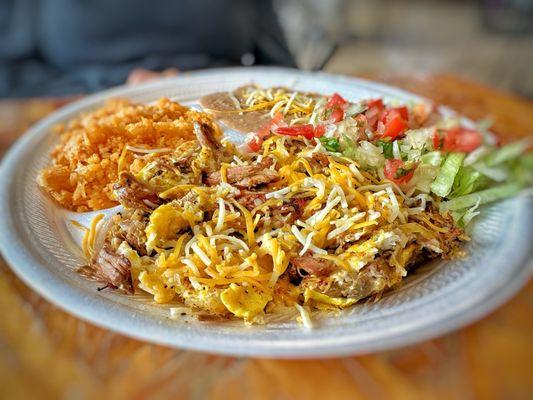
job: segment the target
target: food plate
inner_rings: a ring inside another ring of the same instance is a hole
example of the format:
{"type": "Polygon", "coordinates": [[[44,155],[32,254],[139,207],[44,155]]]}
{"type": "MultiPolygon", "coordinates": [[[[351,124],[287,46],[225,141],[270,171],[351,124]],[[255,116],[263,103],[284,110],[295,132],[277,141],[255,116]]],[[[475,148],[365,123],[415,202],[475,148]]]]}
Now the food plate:
{"type": "MultiPolygon", "coordinates": [[[[394,98],[401,101],[422,100],[415,95],[383,85],[353,78],[275,68],[232,68],[194,72],[136,87],[121,87],[87,97],[56,112],[32,128],[15,144],[2,163],[0,189],[0,247],[4,256],[13,269],[24,281],[50,301],[83,319],[132,337],[176,347],[234,355],[294,358],[337,356],[381,350],[430,338],[457,328],[481,317],[509,298],[528,279],[531,269],[532,216],[531,199],[523,196],[485,208],[471,231],[472,241],[465,246],[468,257],[452,261],[435,261],[418,269],[407,278],[402,286],[385,294],[379,302],[366,302],[341,312],[338,316],[319,316],[315,329],[307,330],[294,321],[246,327],[239,321],[219,322],[169,318],[168,308],[152,304],[145,295],[128,296],[115,291],[97,291],[98,284],[90,281],[76,273],[76,269],[85,262],[67,220],[89,221],[95,213],[77,214],[61,210],[39,190],[35,182],[39,170],[49,162],[49,151],[59,138],[50,132],[52,126],[100,106],[111,97],[126,97],[134,101],[149,103],[163,96],[194,106],[201,96],[212,92],[232,90],[241,85],[253,82],[265,86],[290,86],[297,90],[314,91],[325,94],[338,92],[350,100],[374,97],[394,98]]],[[[238,141],[239,136],[228,131],[229,136],[238,141]]]]}

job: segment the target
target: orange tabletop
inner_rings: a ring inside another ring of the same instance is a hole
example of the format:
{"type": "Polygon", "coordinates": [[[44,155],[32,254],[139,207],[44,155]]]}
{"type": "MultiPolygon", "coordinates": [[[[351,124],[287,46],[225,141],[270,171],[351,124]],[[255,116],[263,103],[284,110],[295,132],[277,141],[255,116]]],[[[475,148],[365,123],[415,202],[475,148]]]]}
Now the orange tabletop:
{"type": "MultiPolygon", "coordinates": [[[[0,398],[96,398],[131,399],[154,398],[308,399],[377,399],[382,398],[429,399],[471,398],[494,399],[526,399],[533,393],[533,348],[531,341],[533,330],[533,282],[528,283],[515,298],[485,318],[467,327],[439,338],[396,350],[359,356],[322,360],[290,361],[224,357],[173,349],[134,340],[79,320],[51,304],[30,289],[14,275],[0,257],[0,394],[0,398]]],[[[494,130],[504,141],[533,133],[533,102],[449,75],[391,76],[368,77],[401,87],[447,105],[474,119],[489,117],[494,120],[494,130]]],[[[70,99],[31,99],[19,101],[0,101],[0,157],[27,127],[70,99]]]]}

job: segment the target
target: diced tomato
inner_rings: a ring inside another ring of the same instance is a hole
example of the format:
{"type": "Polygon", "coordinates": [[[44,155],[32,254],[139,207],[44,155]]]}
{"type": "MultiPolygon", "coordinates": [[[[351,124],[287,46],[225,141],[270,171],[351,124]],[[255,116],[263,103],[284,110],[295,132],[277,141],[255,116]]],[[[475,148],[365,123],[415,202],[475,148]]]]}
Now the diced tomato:
{"type": "Polygon", "coordinates": [[[372,108],[376,108],[380,110],[383,110],[384,108],[384,104],[382,99],[380,98],[376,98],[378,99],[371,99],[366,101],[366,103],[369,109],[372,108]]]}
{"type": "Polygon", "coordinates": [[[311,139],[315,137],[315,127],[311,124],[305,124],[303,125],[298,125],[290,127],[279,127],[275,132],[278,134],[289,136],[303,136],[308,139],[311,139]]]}
{"type": "Polygon", "coordinates": [[[246,142],[251,151],[256,152],[261,148],[264,139],[268,137],[271,133],[271,131],[275,131],[280,127],[287,126],[287,124],[285,123],[283,115],[279,112],[277,112],[272,119],[259,128],[256,134],[251,133],[248,141],[246,142]]]}
{"type": "Polygon", "coordinates": [[[264,140],[257,135],[253,135],[247,143],[247,144],[249,148],[252,152],[258,152],[261,148],[263,141],[264,140]]]}
{"type": "Polygon", "coordinates": [[[382,99],[378,98],[379,99],[371,99],[366,101],[368,108],[365,113],[369,127],[373,130],[376,130],[379,121],[385,108],[384,104],[382,99]]]}
{"type": "Polygon", "coordinates": [[[380,121],[383,125],[381,133],[378,131],[380,138],[389,137],[395,139],[399,137],[404,133],[407,128],[407,124],[406,119],[402,116],[407,114],[407,109],[403,110],[405,107],[400,107],[384,111],[381,117],[380,121]]]}
{"type": "Polygon", "coordinates": [[[396,116],[386,122],[383,137],[390,137],[394,139],[397,138],[406,130],[407,126],[404,120],[400,116],[396,116]]]}
{"type": "Polygon", "coordinates": [[[398,184],[405,184],[409,182],[412,178],[416,167],[409,170],[410,171],[406,171],[402,168],[406,165],[402,160],[396,159],[387,159],[385,165],[384,170],[384,174],[386,178],[398,184]]]}
{"type": "Polygon", "coordinates": [[[381,112],[378,108],[374,107],[369,109],[365,112],[365,115],[367,122],[369,126],[372,130],[375,130],[378,124],[380,117],[381,112]]]}
{"type": "Polygon", "coordinates": [[[457,127],[452,129],[448,130],[444,137],[443,146],[443,150],[450,152],[454,151],[457,152],[464,152],[469,153],[476,149],[482,144],[483,140],[482,135],[478,132],[474,130],[461,127],[457,127]]]}
{"type": "Polygon", "coordinates": [[[317,138],[323,136],[326,130],[326,125],[319,125],[315,128],[312,124],[306,124],[304,125],[298,125],[290,127],[281,127],[277,128],[275,132],[278,134],[290,136],[303,136],[308,139],[312,139],[316,137],[317,138]]]}
{"type": "Polygon", "coordinates": [[[334,93],[326,105],[327,110],[331,111],[329,122],[332,123],[338,123],[344,119],[344,111],[343,107],[348,102],[337,93],[334,93]]]}
{"type": "Polygon", "coordinates": [[[257,132],[257,136],[262,138],[267,136],[270,135],[271,130],[273,123],[272,125],[272,120],[266,123],[260,128],[259,128],[257,132]]]}
{"type": "Polygon", "coordinates": [[[406,121],[408,121],[409,117],[409,115],[407,107],[403,106],[401,107],[397,107],[393,109],[396,110],[397,110],[402,118],[406,121]]]}
{"type": "Polygon", "coordinates": [[[324,125],[319,125],[315,128],[314,135],[317,139],[318,138],[323,136],[326,131],[326,126],[324,125]]]}
{"type": "Polygon", "coordinates": [[[461,127],[456,127],[448,130],[442,130],[436,131],[433,137],[433,145],[435,150],[439,150],[441,149],[447,152],[462,152],[469,153],[476,149],[484,142],[481,134],[474,130],[461,127]]]}
{"type": "Polygon", "coordinates": [[[347,101],[341,96],[337,93],[334,93],[326,105],[326,109],[338,108],[342,107],[347,101]]]}
{"type": "Polygon", "coordinates": [[[440,150],[442,144],[441,142],[441,138],[438,130],[435,130],[433,137],[433,144],[434,150],[440,150]]]}
{"type": "Polygon", "coordinates": [[[278,126],[284,125],[284,121],[283,116],[280,112],[277,112],[272,119],[264,124],[257,132],[257,136],[262,139],[263,139],[269,136],[271,132],[271,130],[275,130],[278,126]]]}
{"type": "Polygon", "coordinates": [[[329,121],[332,123],[337,123],[343,120],[344,118],[344,111],[340,108],[336,107],[338,108],[334,108],[331,114],[329,121]]]}

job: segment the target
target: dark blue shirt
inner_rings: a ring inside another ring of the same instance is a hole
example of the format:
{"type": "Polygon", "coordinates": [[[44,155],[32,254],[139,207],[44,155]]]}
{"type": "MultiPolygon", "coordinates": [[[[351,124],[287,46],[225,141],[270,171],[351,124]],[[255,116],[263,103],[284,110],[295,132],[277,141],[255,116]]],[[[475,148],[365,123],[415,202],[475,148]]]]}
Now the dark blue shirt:
{"type": "Polygon", "coordinates": [[[173,67],[183,70],[240,64],[244,54],[258,64],[295,65],[286,47],[271,1],[229,0],[0,0],[0,97],[13,97],[84,93],[123,83],[131,69],[139,67],[156,70],[173,67]]]}

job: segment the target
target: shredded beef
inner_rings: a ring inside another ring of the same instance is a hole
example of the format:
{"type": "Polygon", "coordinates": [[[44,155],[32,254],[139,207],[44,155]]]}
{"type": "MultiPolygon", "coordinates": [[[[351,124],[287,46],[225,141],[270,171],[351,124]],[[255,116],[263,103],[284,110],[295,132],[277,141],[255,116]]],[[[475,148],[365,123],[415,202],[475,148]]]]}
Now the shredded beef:
{"type": "MultiPolygon", "coordinates": [[[[277,171],[269,169],[273,162],[271,158],[267,158],[262,161],[253,165],[247,165],[231,167],[227,169],[226,174],[228,183],[240,188],[252,188],[264,184],[271,183],[279,178],[277,171]]],[[[204,178],[204,184],[211,186],[219,184],[221,181],[221,176],[219,171],[218,171],[207,174],[204,178]]]]}
{"type": "Polygon", "coordinates": [[[122,172],[119,180],[113,187],[116,198],[124,207],[134,209],[140,209],[148,212],[158,207],[162,202],[156,192],[155,192],[145,184],[141,182],[128,172],[122,172]]]}
{"type": "Polygon", "coordinates": [[[89,265],[81,268],[80,273],[114,288],[122,288],[127,292],[133,294],[134,290],[131,274],[131,262],[125,257],[117,253],[111,249],[110,245],[106,243],[99,252],[93,259],[89,265]]]}

